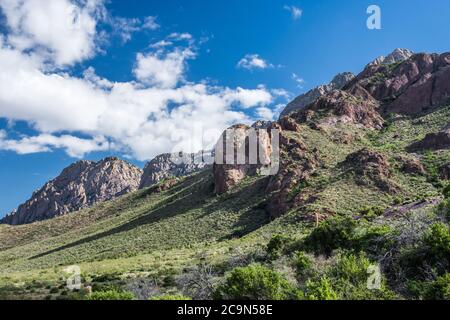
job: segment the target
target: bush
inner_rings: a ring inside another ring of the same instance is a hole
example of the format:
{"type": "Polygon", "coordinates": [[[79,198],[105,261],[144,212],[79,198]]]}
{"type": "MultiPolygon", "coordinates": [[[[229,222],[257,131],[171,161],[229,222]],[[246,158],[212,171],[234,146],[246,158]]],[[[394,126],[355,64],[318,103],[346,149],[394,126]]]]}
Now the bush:
{"type": "Polygon", "coordinates": [[[295,254],[294,262],[296,269],[297,275],[300,276],[305,276],[309,274],[310,274],[311,270],[312,270],[313,262],[304,252],[300,251],[295,254]]]}
{"type": "Polygon", "coordinates": [[[312,250],[317,254],[323,253],[329,256],[335,250],[340,248],[351,249],[356,252],[370,250],[380,251],[384,250],[390,246],[387,235],[393,231],[389,226],[372,226],[369,222],[357,221],[350,217],[344,216],[337,216],[322,222],[305,240],[306,248],[312,250]]]}
{"type": "Polygon", "coordinates": [[[90,295],[89,300],[133,300],[135,299],[134,295],[130,292],[112,290],[108,290],[106,291],[102,291],[94,292],[90,295]]]}
{"type": "Polygon", "coordinates": [[[443,194],[446,199],[450,199],[450,181],[443,189],[443,194]]]}
{"type": "Polygon", "coordinates": [[[358,254],[339,254],[337,263],[328,271],[328,275],[331,279],[334,291],[338,294],[339,298],[347,300],[362,300],[391,299],[395,299],[396,295],[390,290],[386,286],[384,282],[384,278],[379,279],[380,281],[380,288],[376,289],[368,289],[368,282],[369,278],[372,274],[370,268],[374,264],[367,258],[365,253],[362,252],[358,254]]]}
{"type": "Polygon", "coordinates": [[[248,266],[234,269],[226,278],[224,283],[218,287],[214,295],[216,299],[243,300],[282,300],[299,298],[300,295],[298,291],[289,284],[289,282],[276,272],[258,264],[253,264],[248,266]]]}
{"type": "Polygon", "coordinates": [[[356,221],[350,217],[334,217],[320,223],[318,227],[314,229],[310,235],[306,238],[305,243],[308,247],[312,249],[317,253],[323,253],[330,255],[334,249],[345,247],[351,247],[353,240],[353,233],[357,225],[356,221]]]}
{"type": "Polygon", "coordinates": [[[306,291],[305,298],[309,300],[338,300],[338,295],[334,290],[329,279],[325,276],[315,281],[313,280],[308,280],[306,287],[306,291]]]}
{"type": "Polygon", "coordinates": [[[279,258],[287,244],[290,242],[290,238],[284,235],[278,234],[272,237],[267,246],[267,253],[270,260],[274,260],[279,258]]]}
{"type": "Polygon", "coordinates": [[[443,258],[450,262],[450,229],[449,225],[442,223],[434,223],[430,228],[424,239],[426,243],[430,249],[432,254],[437,258],[443,258]]]}
{"type": "Polygon", "coordinates": [[[444,276],[440,277],[435,281],[432,283],[425,296],[426,299],[431,300],[450,300],[450,273],[446,273],[444,276]]]}
{"type": "Polygon", "coordinates": [[[181,301],[185,301],[192,300],[191,298],[186,296],[180,295],[163,295],[161,296],[156,296],[149,299],[150,300],[159,301],[157,300],[166,301],[174,301],[178,300],[181,301]]]}

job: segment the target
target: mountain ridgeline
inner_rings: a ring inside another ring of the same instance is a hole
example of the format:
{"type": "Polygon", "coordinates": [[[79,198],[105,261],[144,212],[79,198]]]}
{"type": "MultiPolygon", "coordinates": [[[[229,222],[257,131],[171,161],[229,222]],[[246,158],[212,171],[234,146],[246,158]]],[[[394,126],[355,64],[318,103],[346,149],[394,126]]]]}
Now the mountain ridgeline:
{"type": "MultiPolygon", "coordinates": [[[[450,183],[450,53],[436,54],[414,53],[399,48],[391,54],[369,63],[358,75],[342,74],[330,84],[295,99],[276,122],[257,122],[260,156],[273,162],[272,129],[279,129],[279,148],[278,171],[271,175],[260,174],[267,164],[251,164],[246,153],[246,163],[234,164],[188,165],[175,162],[169,154],[157,157],[142,170],[114,157],[98,162],[80,161],[64,170],[60,176],[48,183],[14,213],[5,218],[0,228],[0,298],[67,298],[72,294],[65,287],[63,267],[76,264],[82,267],[84,284],[98,291],[119,288],[142,300],[169,294],[182,294],[193,299],[304,299],[308,300],[367,299],[449,299],[450,269],[450,183]],[[374,264],[379,265],[381,273],[380,289],[367,289],[367,272],[374,264]]],[[[246,146],[252,127],[237,123],[232,140],[236,150],[246,146]]],[[[81,290],[76,297],[86,298],[90,292],[81,290]]],[[[192,160],[200,155],[181,155],[192,160]]]]}

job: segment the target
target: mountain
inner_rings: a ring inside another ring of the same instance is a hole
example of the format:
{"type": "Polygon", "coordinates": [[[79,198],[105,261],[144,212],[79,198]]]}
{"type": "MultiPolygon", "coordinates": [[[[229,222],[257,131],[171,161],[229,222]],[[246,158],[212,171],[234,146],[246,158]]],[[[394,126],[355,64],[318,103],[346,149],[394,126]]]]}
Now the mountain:
{"type": "Polygon", "coordinates": [[[330,83],[326,85],[321,85],[311,90],[306,93],[299,96],[289,103],[281,113],[280,117],[286,116],[295,111],[303,108],[313,102],[320,97],[336,89],[340,89],[346,85],[350,81],[356,76],[352,73],[347,72],[336,75],[330,83]]]}
{"type": "Polygon", "coordinates": [[[141,169],[117,158],[111,157],[98,162],[86,161],[79,161],[64,169],[58,177],[48,182],[39,190],[33,193],[32,197],[18,208],[15,212],[5,217],[1,222],[13,225],[19,225],[52,218],[85,208],[97,203],[106,201],[133,191],[137,190],[142,173],[141,169]]]}
{"type": "MultiPolygon", "coordinates": [[[[242,164],[222,164],[219,156],[213,165],[186,177],[175,177],[169,154],[155,162],[147,175],[154,185],[67,215],[20,226],[0,225],[0,298],[17,299],[87,299],[92,288],[94,295],[101,296],[114,290],[119,294],[126,292],[140,299],[158,298],[181,294],[196,299],[224,298],[335,300],[448,299],[450,266],[448,242],[450,238],[450,183],[449,179],[450,157],[449,133],[450,123],[450,53],[438,54],[421,53],[393,63],[371,63],[341,89],[333,89],[302,108],[273,122],[233,126],[237,133],[231,140],[236,150],[248,145],[251,129],[258,128],[260,163],[253,164],[247,151],[242,164]],[[66,266],[77,265],[82,269],[82,290],[73,292],[66,288],[66,266]],[[368,289],[369,270],[376,270],[380,280],[376,287],[368,289]],[[272,145],[275,140],[274,128],[279,131],[279,159],[272,145]],[[269,176],[265,168],[279,165],[269,176]]],[[[229,139],[227,130],[222,138],[229,139]]]]}
{"type": "MultiPolygon", "coordinates": [[[[303,108],[317,100],[319,98],[333,91],[334,90],[341,89],[347,84],[355,78],[354,74],[346,71],[345,73],[341,73],[335,76],[329,84],[319,86],[299,96],[286,106],[286,107],[282,112],[280,117],[286,116],[295,111],[303,108]]],[[[397,48],[387,56],[383,56],[379,57],[369,64],[368,67],[373,66],[388,65],[404,61],[410,58],[414,54],[411,50],[397,48]]]]}
{"type": "Polygon", "coordinates": [[[207,165],[208,161],[211,162],[207,157],[211,158],[211,152],[201,152],[194,154],[181,153],[177,154],[163,154],[156,157],[145,165],[143,174],[141,178],[139,187],[140,189],[152,186],[167,178],[176,177],[181,177],[189,175],[204,169],[207,165]]]}

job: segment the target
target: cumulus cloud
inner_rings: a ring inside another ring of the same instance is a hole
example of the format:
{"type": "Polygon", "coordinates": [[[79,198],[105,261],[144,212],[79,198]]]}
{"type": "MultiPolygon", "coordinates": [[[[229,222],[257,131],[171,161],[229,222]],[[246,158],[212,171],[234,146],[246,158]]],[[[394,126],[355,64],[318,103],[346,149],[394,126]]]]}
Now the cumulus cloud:
{"type": "Polygon", "coordinates": [[[8,135],[7,131],[0,131],[0,150],[9,150],[20,154],[52,151],[56,149],[65,150],[71,157],[83,157],[87,152],[113,150],[142,161],[151,159],[160,153],[181,151],[193,152],[212,147],[224,129],[235,123],[248,123],[252,121],[247,110],[252,108],[259,109],[259,113],[267,116],[268,112],[263,109],[268,107],[282,91],[276,92],[261,86],[253,89],[224,87],[212,85],[207,82],[195,83],[185,81],[187,61],[196,57],[193,37],[186,33],[172,34],[164,40],[168,45],[161,43],[151,51],[138,53],[134,69],[135,81],[115,82],[98,75],[93,67],[87,67],[81,76],[76,76],[65,69],[48,68],[49,55],[58,65],[68,65],[87,58],[95,51],[96,34],[95,27],[96,8],[102,3],[98,0],[88,0],[73,2],[66,0],[47,0],[53,13],[45,12],[44,16],[51,17],[56,12],[62,14],[61,3],[71,10],[84,14],[91,23],[89,28],[76,31],[74,36],[85,37],[86,42],[75,41],[73,48],[66,49],[63,45],[72,46],[71,32],[64,29],[53,28],[56,35],[49,34],[45,37],[45,31],[25,27],[36,19],[40,21],[41,17],[28,17],[37,14],[26,3],[36,4],[38,0],[16,1],[0,0],[0,5],[10,11],[7,15],[10,32],[0,37],[0,117],[12,122],[25,121],[33,131],[19,137],[8,135]],[[18,45],[18,38],[26,39],[25,45],[18,45]]]}
{"type": "Polygon", "coordinates": [[[303,10],[295,6],[293,6],[285,5],[283,8],[291,13],[293,19],[296,20],[300,19],[302,17],[303,11],[303,10]]]}
{"type": "Polygon", "coordinates": [[[249,69],[247,70],[258,69],[264,69],[273,67],[274,66],[262,58],[257,54],[247,54],[238,62],[237,66],[240,68],[249,69]]]}
{"type": "Polygon", "coordinates": [[[79,158],[83,157],[85,153],[95,151],[105,151],[110,150],[110,143],[103,137],[98,137],[91,139],[83,139],[69,135],[64,135],[58,136],[47,134],[41,134],[37,136],[29,137],[24,137],[18,140],[8,139],[5,131],[0,129],[0,150],[4,150],[13,151],[19,154],[27,154],[45,152],[50,152],[54,149],[62,149],[66,151],[68,155],[75,158],[79,158]]]}
{"type": "Polygon", "coordinates": [[[181,50],[177,49],[174,51],[166,54],[159,51],[155,53],[151,53],[146,55],[141,53],[137,53],[137,65],[133,72],[138,80],[147,84],[165,88],[170,88],[174,87],[182,80],[186,66],[186,60],[194,58],[195,56],[194,52],[189,49],[181,50]]]}
{"type": "Polygon", "coordinates": [[[94,56],[96,49],[95,39],[96,34],[97,18],[103,5],[103,0],[87,0],[74,2],[69,0],[0,0],[0,7],[5,16],[9,30],[8,40],[11,45],[20,50],[36,50],[60,66],[69,65],[94,56]]]}

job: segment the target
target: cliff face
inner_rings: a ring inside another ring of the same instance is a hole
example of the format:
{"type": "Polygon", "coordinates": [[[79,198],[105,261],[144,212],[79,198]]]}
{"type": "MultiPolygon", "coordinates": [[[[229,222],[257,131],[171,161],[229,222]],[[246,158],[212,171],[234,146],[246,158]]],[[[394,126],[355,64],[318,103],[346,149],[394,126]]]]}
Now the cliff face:
{"type": "Polygon", "coordinates": [[[99,162],[85,161],[79,161],[64,169],[60,175],[47,183],[39,190],[34,193],[30,199],[23,204],[14,212],[3,219],[2,223],[14,225],[25,224],[48,219],[82,209],[97,203],[109,200],[135,190],[137,190],[142,173],[142,170],[128,163],[117,158],[107,158],[99,162]]]}
{"type": "Polygon", "coordinates": [[[146,165],[140,182],[139,189],[149,187],[165,179],[172,177],[180,177],[189,175],[199,171],[207,167],[208,160],[207,157],[210,157],[211,152],[202,152],[195,154],[188,154],[184,153],[176,154],[163,154],[156,157],[146,165]]]}

